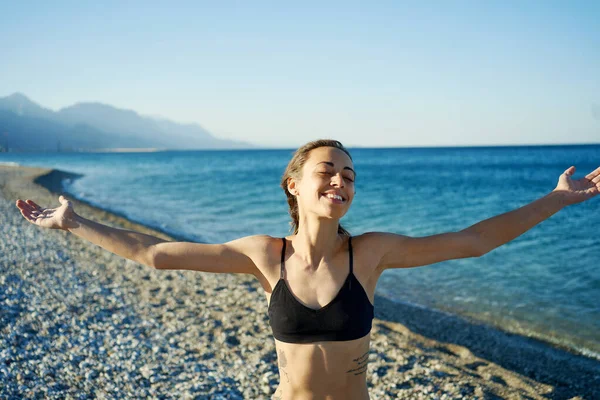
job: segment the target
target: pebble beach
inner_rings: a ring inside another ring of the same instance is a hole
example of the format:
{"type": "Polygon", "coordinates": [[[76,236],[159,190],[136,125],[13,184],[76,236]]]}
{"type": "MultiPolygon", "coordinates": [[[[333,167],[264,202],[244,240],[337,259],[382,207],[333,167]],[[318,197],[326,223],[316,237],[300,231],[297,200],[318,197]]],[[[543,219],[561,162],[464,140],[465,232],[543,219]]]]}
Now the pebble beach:
{"type": "MultiPolygon", "coordinates": [[[[56,207],[61,189],[60,181],[69,174],[58,170],[5,165],[0,168],[0,399],[43,398],[55,399],[122,398],[203,399],[270,399],[279,382],[274,340],[269,327],[266,300],[258,281],[252,275],[212,274],[192,271],[156,270],[122,258],[64,231],[42,229],[27,222],[15,206],[16,199],[30,199],[44,207],[56,207]]],[[[600,399],[600,361],[567,352],[533,339],[500,331],[474,321],[408,304],[395,303],[376,295],[371,347],[367,377],[371,399],[600,399]]],[[[74,199],[65,193],[79,215],[109,226],[141,232],[170,240],[178,239],[74,199]]]]}

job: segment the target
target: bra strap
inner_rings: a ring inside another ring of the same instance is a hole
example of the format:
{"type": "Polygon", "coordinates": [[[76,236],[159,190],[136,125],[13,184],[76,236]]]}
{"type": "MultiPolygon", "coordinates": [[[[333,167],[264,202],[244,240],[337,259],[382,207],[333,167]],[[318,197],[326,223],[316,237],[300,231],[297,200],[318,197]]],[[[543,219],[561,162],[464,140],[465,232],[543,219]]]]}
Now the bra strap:
{"type": "MultiPolygon", "coordinates": [[[[352,249],[351,236],[349,236],[348,242],[349,250],[349,254],[350,270],[350,274],[353,274],[353,253],[352,249]]],[[[349,281],[349,289],[351,289],[352,278],[349,281]]]]}
{"type": "Polygon", "coordinates": [[[348,242],[349,249],[349,253],[350,269],[351,274],[353,271],[353,254],[352,247],[351,238],[350,236],[348,242]]]}
{"type": "Polygon", "coordinates": [[[286,240],[284,236],[282,239],[283,244],[281,256],[281,266],[280,279],[283,279],[284,269],[284,264],[286,245],[286,240]]]}

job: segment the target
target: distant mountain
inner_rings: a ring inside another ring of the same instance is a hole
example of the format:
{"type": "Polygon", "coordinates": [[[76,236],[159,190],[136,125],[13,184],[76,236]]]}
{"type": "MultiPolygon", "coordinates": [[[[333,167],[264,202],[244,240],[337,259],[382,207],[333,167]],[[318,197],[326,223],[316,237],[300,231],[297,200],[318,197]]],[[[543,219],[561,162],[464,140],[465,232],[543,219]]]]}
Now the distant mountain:
{"type": "Polygon", "coordinates": [[[142,116],[133,111],[120,109],[100,103],[79,103],[55,112],[38,105],[19,92],[0,99],[0,147],[8,146],[13,151],[91,150],[125,148],[150,148],[183,150],[202,149],[253,148],[252,144],[243,142],[218,139],[198,124],[181,124],[167,120],[142,116]]]}
{"type": "Polygon", "coordinates": [[[139,142],[125,137],[100,131],[88,125],[81,125],[67,126],[45,118],[26,117],[20,116],[10,111],[0,110],[0,146],[3,150],[7,147],[12,151],[62,151],[85,150],[116,148],[134,148],[139,147],[139,142]]]}
{"type": "Polygon", "coordinates": [[[54,112],[44,108],[33,102],[24,95],[20,93],[15,93],[7,97],[0,98],[0,110],[10,111],[20,116],[51,119],[53,118],[54,112]]]}

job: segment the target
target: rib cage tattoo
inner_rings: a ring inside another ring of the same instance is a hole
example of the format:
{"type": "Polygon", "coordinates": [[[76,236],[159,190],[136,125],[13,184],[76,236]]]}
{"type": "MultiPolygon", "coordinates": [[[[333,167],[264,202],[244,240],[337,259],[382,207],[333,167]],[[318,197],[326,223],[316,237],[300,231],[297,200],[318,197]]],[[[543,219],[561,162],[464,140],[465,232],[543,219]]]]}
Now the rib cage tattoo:
{"type": "Polygon", "coordinates": [[[347,373],[352,373],[355,375],[359,375],[365,373],[366,373],[368,365],[368,359],[369,351],[368,351],[356,359],[353,359],[353,362],[355,362],[355,368],[353,368],[347,371],[347,373]]]}

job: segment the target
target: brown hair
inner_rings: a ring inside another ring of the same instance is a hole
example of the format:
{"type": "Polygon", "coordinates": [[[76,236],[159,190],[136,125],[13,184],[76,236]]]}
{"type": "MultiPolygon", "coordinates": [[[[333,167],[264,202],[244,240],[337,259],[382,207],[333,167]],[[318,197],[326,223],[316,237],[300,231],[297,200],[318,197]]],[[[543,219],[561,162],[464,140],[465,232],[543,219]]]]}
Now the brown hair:
{"type": "MultiPolygon", "coordinates": [[[[298,204],[295,196],[290,193],[287,187],[288,178],[293,178],[300,179],[302,173],[302,169],[309,156],[310,151],[320,147],[333,147],[342,150],[352,161],[352,158],[348,150],[338,140],[323,139],[310,142],[297,149],[287,166],[282,177],[281,186],[286,194],[289,207],[289,213],[292,219],[290,224],[294,234],[297,234],[299,226],[299,213],[298,204]]],[[[340,225],[338,225],[338,234],[350,236],[350,233],[340,225]]]]}

